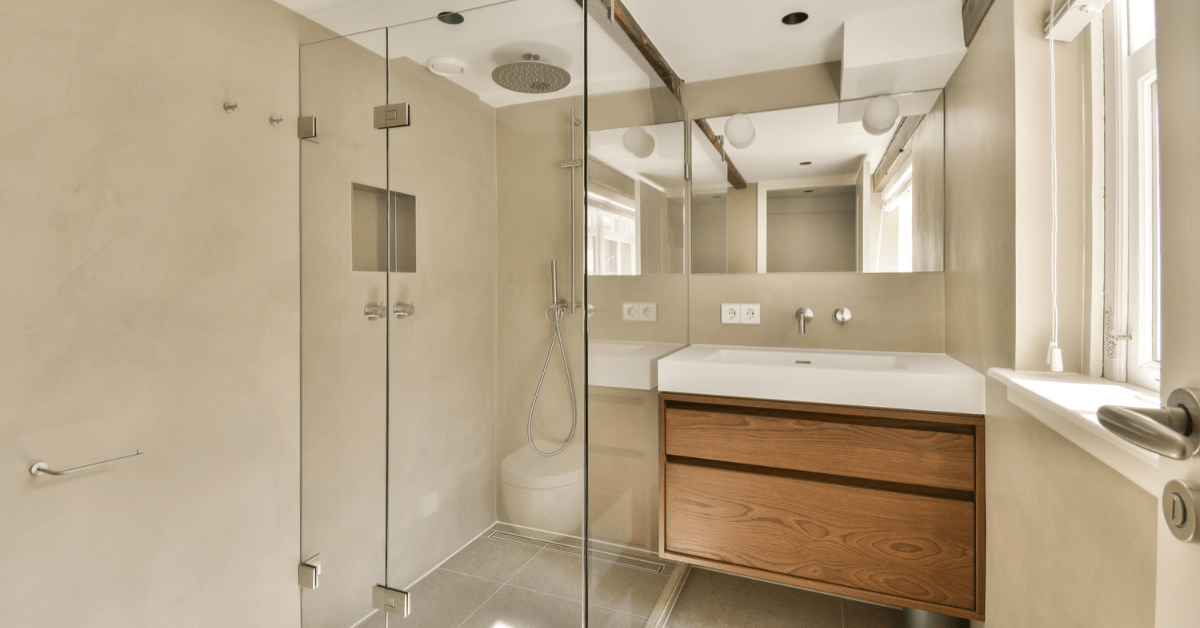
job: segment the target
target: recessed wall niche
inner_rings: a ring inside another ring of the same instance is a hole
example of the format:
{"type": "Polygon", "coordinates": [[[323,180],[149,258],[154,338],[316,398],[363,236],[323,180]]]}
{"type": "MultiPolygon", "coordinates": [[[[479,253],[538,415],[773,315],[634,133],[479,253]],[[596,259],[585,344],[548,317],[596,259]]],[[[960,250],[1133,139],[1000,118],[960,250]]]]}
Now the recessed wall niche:
{"type": "Polygon", "coordinates": [[[387,190],[352,182],[351,211],[352,233],[352,262],[354,271],[399,272],[416,272],[416,230],[415,226],[416,200],[414,196],[394,191],[390,193],[390,216],[387,190]],[[389,252],[391,263],[389,267],[389,252]]]}

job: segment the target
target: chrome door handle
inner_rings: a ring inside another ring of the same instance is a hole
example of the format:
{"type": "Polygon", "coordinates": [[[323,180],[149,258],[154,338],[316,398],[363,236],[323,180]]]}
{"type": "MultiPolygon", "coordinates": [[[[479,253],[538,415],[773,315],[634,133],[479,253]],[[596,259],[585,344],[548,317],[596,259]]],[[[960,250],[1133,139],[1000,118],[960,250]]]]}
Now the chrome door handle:
{"type": "Polygon", "coordinates": [[[393,308],[393,312],[396,318],[406,317],[415,315],[415,304],[411,303],[397,302],[393,308]]]}
{"type": "Polygon", "coordinates": [[[1190,388],[1179,388],[1171,393],[1165,408],[1152,409],[1102,405],[1098,411],[1098,419],[1105,428],[1129,442],[1155,453],[1178,460],[1187,460],[1200,452],[1200,389],[1190,388]]]}
{"type": "Polygon", "coordinates": [[[386,317],[387,313],[387,307],[385,302],[381,302],[377,304],[368,304],[364,309],[364,315],[368,320],[372,320],[386,317]]]}

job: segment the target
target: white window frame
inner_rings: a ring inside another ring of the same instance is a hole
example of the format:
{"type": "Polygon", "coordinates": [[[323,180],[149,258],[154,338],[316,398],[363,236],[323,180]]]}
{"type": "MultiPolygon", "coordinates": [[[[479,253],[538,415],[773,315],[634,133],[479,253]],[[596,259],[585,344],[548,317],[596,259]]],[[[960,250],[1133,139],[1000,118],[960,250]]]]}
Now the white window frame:
{"type": "Polygon", "coordinates": [[[1112,113],[1105,130],[1110,139],[1105,149],[1112,166],[1106,169],[1109,182],[1106,205],[1104,328],[1103,333],[1103,377],[1114,380],[1158,391],[1162,365],[1156,360],[1158,276],[1160,257],[1157,253],[1157,208],[1158,204],[1156,115],[1153,88],[1156,79],[1156,48],[1153,40],[1137,51],[1129,51],[1126,0],[1115,0],[1105,14],[1105,38],[1109,43],[1105,56],[1105,82],[1112,87],[1106,95],[1106,107],[1112,113]]]}

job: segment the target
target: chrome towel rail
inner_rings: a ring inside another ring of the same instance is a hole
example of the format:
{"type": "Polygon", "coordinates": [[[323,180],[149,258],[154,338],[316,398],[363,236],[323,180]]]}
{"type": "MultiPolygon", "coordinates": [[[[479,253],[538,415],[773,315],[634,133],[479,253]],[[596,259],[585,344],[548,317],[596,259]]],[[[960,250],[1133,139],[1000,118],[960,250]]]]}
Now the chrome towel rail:
{"type": "Polygon", "coordinates": [[[140,457],[145,454],[138,449],[137,453],[105,461],[61,471],[50,470],[46,462],[40,461],[34,464],[30,469],[31,474],[36,476],[46,474],[57,476],[67,475],[89,470],[121,462],[127,460],[140,457]]]}

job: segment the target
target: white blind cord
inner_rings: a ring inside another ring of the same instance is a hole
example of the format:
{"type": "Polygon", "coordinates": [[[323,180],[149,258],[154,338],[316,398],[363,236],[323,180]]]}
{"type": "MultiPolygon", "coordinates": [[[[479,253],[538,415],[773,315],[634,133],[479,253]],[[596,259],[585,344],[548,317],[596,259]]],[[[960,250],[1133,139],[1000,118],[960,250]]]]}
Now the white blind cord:
{"type": "Polygon", "coordinates": [[[1050,7],[1050,116],[1051,208],[1050,284],[1051,294],[1051,339],[1046,360],[1052,372],[1062,372],[1063,368],[1061,351],[1058,346],[1057,264],[1058,258],[1058,205],[1057,201],[1058,189],[1057,148],[1056,135],[1057,125],[1056,88],[1056,73],[1055,54],[1056,40],[1054,36],[1055,24],[1054,14],[1055,0],[1050,0],[1050,7]]]}

